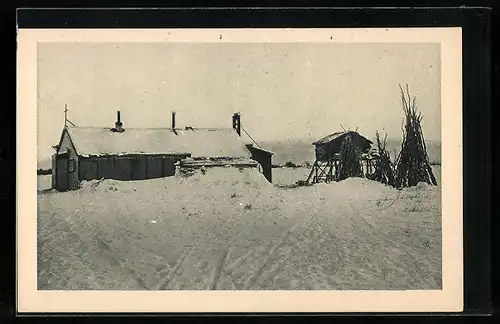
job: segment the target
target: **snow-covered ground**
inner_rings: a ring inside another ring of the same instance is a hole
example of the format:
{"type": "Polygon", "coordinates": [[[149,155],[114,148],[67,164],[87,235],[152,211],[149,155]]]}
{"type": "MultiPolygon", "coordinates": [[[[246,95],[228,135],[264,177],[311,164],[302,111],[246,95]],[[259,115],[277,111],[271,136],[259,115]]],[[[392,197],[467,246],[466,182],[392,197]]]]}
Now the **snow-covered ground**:
{"type": "Polygon", "coordinates": [[[290,185],[295,184],[299,179],[304,181],[308,178],[311,168],[303,167],[292,168],[286,167],[281,167],[279,168],[273,168],[272,171],[273,183],[277,185],[290,185]]]}
{"type": "Polygon", "coordinates": [[[52,183],[52,177],[49,173],[49,175],[39,175],[37,178],[37,188],[39,191],[43,190],[47,190],[51,189],[52,183]]]}
{"type": "MultiPolygon", "coordinates": [[[[126,182],[107,180],[84,183],[82,189],[66,193],[42,192],[38,193],[38,289],[230,289],[441,289],[441,217],[440,188],[422,185],[400,191],[366,179],[352,178],[341,182],[289,189],[281,189],[267,182],[261,174],[253,171],[242,171],[232,168],[220,168],[186,178],[178,177],[126,182]]],[[[49,176],[39,176],[39,187],[51,183],[49,176]]],[[[278,180],[277,169],[273,169],[273,177],[278,180]]]]}

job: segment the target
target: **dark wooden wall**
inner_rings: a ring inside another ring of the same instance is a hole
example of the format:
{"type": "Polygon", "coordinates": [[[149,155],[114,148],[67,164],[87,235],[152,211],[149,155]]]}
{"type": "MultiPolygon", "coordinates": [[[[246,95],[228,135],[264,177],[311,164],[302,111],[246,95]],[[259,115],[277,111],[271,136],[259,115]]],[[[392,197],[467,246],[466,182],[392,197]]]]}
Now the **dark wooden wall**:
{"type": "Polygon", "coordinates": [[[70,184],[71,183],[70,179],[71,175],[69,172],[69,153],[61,153],[56,155],[55,162],[57,172],[56,173],[56,189],[62,192],[67,191],[73,189],[70,184]]]}
{"type": "Polygon", "coordinates": [[[57,189],[57,175],[56,158],[56,154],[53,154],[51,158],[51,162],[52,172],[51,177],[52,183],[52,187],[53,189],[57,189]]]}
{"type": "Polygon", "coordinates": [[[132,180],[140,180],[164,177],[175,175],[175,163],[187,156],[167,155],[123,155],[121,156],[115,155],[106,156],[80,157],[79,176],[80,180],[89,180],[105,178],[125,181],[132,180]]]}
{"type": "Polygon", "coordinates": [[[53,168],[52,172],[56,173],[56,181],[55,185],[57,190],[62,191],[78,189],[79,184],[78,173],[79,175],[78,166],[78,155],[67,130],[64,128],[56,157],[55,170],[53,168]],[[59,179],[62,181],[58,184],[59,179]]]}
{"type": "Polygon", "coordinates": [[[272,154],[266,151],[261,150],[257,148],[251,146],[247,146],[251,153],[252,157],[252,159],[256,160],[262,167],[262,172],[268,181],[272,183],[272,154]]]}
{"type": "Polygon", "coordinates": [[[359,148],[362,153],[367,152],[371,148],[371,144],[366,139],[359,135],[353,134],[344,135],[329,142],[321,144],[317,144],[315,150],[316,156],[316,160],[320,161],[324,161],[335,160],[334,156],[336,153],[340,153],[341,147],[343,141],[347,136],[351,137],[354,145],[359,148]]]}
{"type": "Polygon", "coordinates": [[[52,158],[52,187],[59,191],[64,191],[77,189],[79,185],[78,172],[78,156],[75,148],[67,130],[65,128],[62,133],[58,149],[56,153],[52,158]]]}

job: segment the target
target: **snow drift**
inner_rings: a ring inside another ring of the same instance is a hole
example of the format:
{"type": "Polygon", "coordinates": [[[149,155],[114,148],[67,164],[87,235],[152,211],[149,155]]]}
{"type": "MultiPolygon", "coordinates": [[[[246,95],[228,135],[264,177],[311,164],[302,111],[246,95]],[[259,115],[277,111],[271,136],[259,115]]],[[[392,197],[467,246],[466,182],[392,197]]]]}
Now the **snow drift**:
{"type": "Polygon", "coordinates": [[[190,177],[179,176],[150,180],[125,182],[110,180],[85,182],[79,191],[38,195],[38,289],[155,289],[230,289],[234,290],[271,289],[439,289],[441,285],[441,220],[439,187],[421,186],[399,190],[366,179],[350,178],[342,182],[287,189],[281,189],[271,185],[256,169],[208,168],[205,173],[198,171],[190,177]]]}

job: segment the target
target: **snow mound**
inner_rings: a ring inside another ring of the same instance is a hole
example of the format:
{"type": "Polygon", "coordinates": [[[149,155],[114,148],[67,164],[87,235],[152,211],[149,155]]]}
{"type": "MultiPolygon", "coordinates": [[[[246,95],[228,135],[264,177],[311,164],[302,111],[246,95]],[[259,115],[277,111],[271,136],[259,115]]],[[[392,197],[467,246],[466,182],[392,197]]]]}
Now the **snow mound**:
{"type": "Polygon", "coordinates": [[[436,187],[424,182],[420,182],[415,186],[405,188],[406,191],[419,191],[432,190],[433,187],[436,187]]]}
{"type": "Polygon", "coordinates": [[[80,190],[84,192],[95,191],[97,190],[97,188],[103,180],[84,180],[80,182],[80,190]]]}
{"type": "Polygon", "coordinates": [[[184,177],[182,176],[176,176],[180,183],[187,184],[195,184],[205,186],[238,186],[242,185],[251,186],[257,188],[261,188],[272,187],[272,185],[257,169],[251,168],[219,167],[221,168],[207,168],[203,170],[196,170],[192,175],[184,177]]]}
{"type": "Polygon", "coordinates": [[[80,183],[80,193],[91,192],[116,192],[121,191],[122,183],[126,183],[125,182],[109,179],[102,179],[98,180],[93,180],[85,181],[85,180],[80,183]]]}
{"type": "Polygon", "coordinates": [[[108,193],[110,192],[123,193],[146,189],[146,187],[152,184],[156,187],[158,187],[157,183],[158,184],[162,182],[163,178],[156,179],[142,180],[127,181],[123,181],[111,179],[105,179],[85,181],[85,180],[80,183],[80,187],[79,192],[83,193],[88,192],[108,193]]]}
{"type": "Polygon", "coordinates": [[[126,181],[122,181],[110,179],[105,179],[85,181],[80,182],[80,192],[91,192],[108,193],[110,192],[123,193],[135,191],[168,191],[168,189],[174,187],[182,192],[190,191],[193,193],[204,190],[232,190],[236,188],[247,188],[247,191],[259,191],[274,190],[273,185],[256,169],[240,169],[232,167],[226,167],[222,168],[209,168],[202,170],[195,170],[192,175],[184,176],[177,174],[171,177],[142,180],[126,181]]]}
{"type": "Polygon", "coordinates": [[[389,187],[382,183],[377,181],[370,180],[366,178],[355,177],[351,177],[337,183],[344,189],[360,189],[358,188],[369,189],[386,190],[391,187],[389,187]]]}

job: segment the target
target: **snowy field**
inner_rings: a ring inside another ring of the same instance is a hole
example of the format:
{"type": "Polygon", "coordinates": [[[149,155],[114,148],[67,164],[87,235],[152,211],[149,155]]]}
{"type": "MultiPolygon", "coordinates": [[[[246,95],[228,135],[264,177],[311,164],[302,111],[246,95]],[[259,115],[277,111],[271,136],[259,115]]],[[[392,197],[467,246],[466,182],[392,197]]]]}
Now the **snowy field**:
{"type": "MultiPolygon", "coordinates": [[[[341,182],[290,189],[282,189],[270,184],[258,173],[226,168],[209,170],[205,175],[200,173],[188,178],[173,177],[143,181],[123,182],[111,180],[84,183],[81,190],[63,193],[38,191],[38,289],[153,289],[167,290],[190,289],[272,290],[279,289],[441,289],[441,215],[440,188],[421,185],[400,191],[366,179],[352,178],[341,182]]],[[[292,183],[307,176],[307,169],[272,169],[275,183],[292,183]]],[[[50,176],[39,176],[39,189],[50,188],[50,176]]],[[[435,169],[439,180],[439,169],[435,169]]]]}

